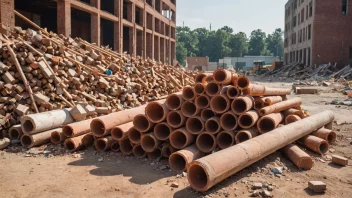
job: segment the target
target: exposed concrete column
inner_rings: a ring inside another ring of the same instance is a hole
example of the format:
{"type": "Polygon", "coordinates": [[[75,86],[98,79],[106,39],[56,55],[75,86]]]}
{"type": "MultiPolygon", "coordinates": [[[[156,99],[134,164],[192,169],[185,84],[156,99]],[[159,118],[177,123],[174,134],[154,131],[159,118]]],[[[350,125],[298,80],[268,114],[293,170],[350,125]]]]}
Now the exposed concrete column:
{"type": "Polygon", "coordinates": [[[137,53],[135,52],[137,51],[136,48],[137,45],[136,40],[136,36],[137,30],[136,32],[135,16],[135,12],[136,6],[134,2],[131,2],[131,6],[132,6],[131,10],[132,18],[132,23],[134,24],[132,30],[133,28],[133,31],[129,33],[131,34],[131,33],[133,34],[129,37],[133,39],[129,39],[132,41],[132,54],[130,55],[135,56],[136,56],[137,53]]]}
{"type": "Polygon", "coordinates": [[[146,30],[147,28],[147,18],[146,5],[146,1],[144,1],[143,16],[143,41],[142,46],[143,44],[142,49],[142,55],[144,59],[147,57],[146,46],[147,48],[147,38],[146,40],[147,34],[146,30]]]}
{"type": "MultiPolygon", "coordinates": [[[[154,42],[155,30],[155,24],[156,26],[155,22],[155,18],[153,14],[152,17],[152,34],[151,43],[152,49],[151,54],[151,58],[154,59],[155,47],[154,43],[155,41],[154,42]]],[[[154,4],[154,1],[153,2],[154,4]]]]}
{"type": "Polygon", "coordinates": [[[58,0],[57,3],[57,28],[58,34],[62,34],[66,36],[71,36],[71,8],[70,1],[64,0],[58,0]]]}
{"type": "Polygon", "coordinates": [[[120,16],[120,12],[122,11],[121,6],[122,8],[121,1],[122,0],[114,0],[114,6],[115,4],[114,11],[114,15],[120,18],[118,22],[114,22],[114,50],[118,52],[119,53],[121,53],[121,42],[120,37],[121,29],[120,24],[122,20],[120,16]]]}
{"type": "Polygon", "coordinates": [[[0,23],[1,23],[8,26],[15,26],[15,22],[14,9],[14,0],[0,0],[0,23]]]}
{"type": "Polygon", "coordinates": [[[102,1],[98,0],[91,0],[91,5],[94,5],[99,10],[98,13],[91,14],[91,41],[92,43],[96,43],[99,47],[100,45],[100,2],[102,1]]]}

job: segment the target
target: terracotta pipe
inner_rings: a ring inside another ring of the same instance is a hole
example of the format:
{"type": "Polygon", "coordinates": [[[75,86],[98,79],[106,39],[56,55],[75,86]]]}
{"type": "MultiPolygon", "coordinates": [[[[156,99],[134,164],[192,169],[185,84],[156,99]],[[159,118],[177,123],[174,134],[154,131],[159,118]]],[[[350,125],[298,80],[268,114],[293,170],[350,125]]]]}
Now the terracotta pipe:
{"type": "Polygon", "coordinates": [[[69,109],[63,109],[61,110],[57,110],[40,113],[34,114],[26,115],[21,118],[21,122],[22,132],[25,134],[33,134],[61,127],[63,125],[65,125],[74,122],[74,120],[71,115],[69,111],[71,110],[69,109]]]}
{"type": "Polygon", "coordinates": [[[226,92],[227,97],[231,99],[234,99],[240,96],[241,94],[241,90],[234,86],[230,86],[230,88],[229,86],[226,92]]]}
{"type": "Polygon", "coordinates": [[[35,146],[39,146],[50,142],[51,133],[55,131],[62,131],[62,129],[61,128],[57,128],[55,129],[50,130],[43,132],[42,132],[35,134],[26,134],[22,135],[21,140],[21,144],[26,148],[30,148],[35,146]]]}
{"type": "Polygon", "coordinates": [[[238,131],[235,137],[236,144],[239,144],[255,137],[259,135],[259,133],[257,129],[258,128],[252,127],[253,128],[238,131]]]}
{"type": "Polygon", "coordinates": [[[305,117],[304,113],[300,110],[294,109],[293,108],[285,110],[282,112],[285,118],[290,115],[296,115],[300,117],[301,119],[305,118],[305,117]]]}
{"type": "Polygon", "coordinates": [[[147,152],[147,155],[150,160],[157,160],[161,158],[162,156],[161,149],[159,148],[155,148],[153,151],[149,152],[147,152]]]}
{"type": "Polygon", "coordinates": [[[220,122],[220,118],[216,116],[213,117],[209,119],[205,122],[205,130],[210,133],[215,135],[215,134],[219,133],[222,129],[220,122]]]}
{"type": "Polygon", "coordinates": [[[169,109],[167,108],[165,104],[158,102],[152,102],[148,104],[145,109],[145,114],[148,120],[153,123],[159,123],[164,121],[164,119],[165,121],[168,113],[169,113],[169,109]]]}
{"type": "Polygon", "coordinates": [[[133,120],[133,124],[135,129],[143,133],[145,133],[149,131],[153,128],[155,124],[149,121],[145,115],[143,114],[138,114],[140,115],[136,115],[133,120]]]}
{"type": "Polygon", "coordinates": [[[196,75],[195,79],[195,83],[202,83],[203,79],[204,79],[208,76],[211,76],[213,74],[200,73],[196,75]]]}
{"type": "Polygon", "coordinates": [[[334,120],[334,113],[331,111],[324,111],[324,112],[317,114],[288,125],[278,128],[271,132],[261,135],[242,143],[217,152],[192,162],[187,169],[187,177],[190,185],[194,190],[204,192],[225,179],[252,164],[289,144],[309,134],[315,130],[325,125],[334,120]]]}
{"type": "Polygon", "coordinates": [[[155,137],[154,133],[148,133],[150,134],[146,134],[142,135],[141,140],[141,145],[143,149],[147,152],[151,152],[158,147],[159,147],[162,142],[155,137]]]}
{"type": "Polygon", "coordinates": [[[206,85],[205,85],[201,83],[197,83],[194,88],[195,92],[197,95],[201,95],[205,94],[206,85]]]}
{"type": "Polygon", "coordinates": [[[210,97],[206,95],[199,95],[195,100],[195,102],[196,106],[200,109],[204,109],[209,107],[210,105],[210,97]]]}
{"type": "Polygon", "coordinates": [[[141,145],[135,145],[133,148],[132,153],[133,151],[133,155],[137,158],[142,158],[146,157],[147,154],[143,149],[141,145]]]}
{"type": "Polygon", "coordinates": [[[93,119],[88,119],[90,120],[86,120],[69,124],[64,126],[63,127],[62,129],[65,136],[69,138],[72,137],[74,137],[89,133],[90,131],[90,123],[91,123],[93,119]]]}
{"type": "Polygon", "coordinates": [[[205,155],[203,152],[199,151],[196,145],[194,144],[192,145],[187,147],[181,150],[171,154],[171,155],[169,158],[169,167],[175,171],[185,171],[187,168],[188,164],[189,164],[195,160],[196,160],[204,156],[205,155]]]}
{"type": "Polygon", "coordinates": [[[225,112],[220,118],[220,124],[222,128],[226,131],[232,131],[236,129],[237,129],[238,125],[238,119],[237,115],[236,115],[232,112],[225,112]]]}
{"type": "Polygon", "coordinates": [[[277,103],[270,106],[265,107],[260,110],[259,112],[261,116],[267,115],[273,113],[278,113],[285,110],[295,107],[299,106],[303,103],[302,102],[301,98],[295,98],[293,99],[292,99],[277,103]]]}
{"type": "Polygon", "coordinates": [[[133,145],[130,141],[129,138],[124,138],[126,139],[123,139],[119,141],[120,147],[120,151],[125,155],[129,155],[133,153],[133,145]]]}
{"type": "Polygon", "coordinates": [[[120,150],[120,146],[118,141],[113,141],[110,146],[110,149],[114,152],[119,152],[120,150]]]}
{"type": "Polygon", "coordinates": [[[221,85],[216,83],[217,82],[209,82],[206,86],[205,91],[208,96],[212,97],[218,94],[219,94],[222,89],[221,85]]]}
{"type": "Polygon", "coordinates": [[[249,87],[250,83],[250,79],[249,81],[248,77],[244,76],[240,76],[237,80],[237,85],[240,89],[244,89],[249,87]]]}
{"type": "Polygon", "coordinates": [[[71,152],[77,151],[84,148],[84,143],[83,145],[82,139],[83,139],[85,135],[80,135],[82,136],[72,137],[74,138],[69,138],[65,140],[64,145],[67,150],[71,152]]]}
{"type": "Polygon", "coordinates": [[[254,100],[254,109],[258,111],[263,108],[269,105],[265,105],[267,104],[261,99],[263,98],[259,98],[259,99],[254,100]]]}
{"type": "Polygon", "coordinates": [[[277,88],[272,88],[266,87],[262,85],[250,84],[247,88],[243,89],[243,93],[244,95],[257,96],[271,96],[286,95],[290,95],[291,93],[291,89],[277,88]]]}
{"type": "Polygon", "coordinates": [[[162,152],[162,156],[166,158],[169,158],[171,154],[177,151],[177,149],[173,147],[168,143],[167,143],[163,145],[161,150],[162,152]]]}
{"type": "Polygon", "coordinates": [[[238,121],[239,126],[244,129],[248,129],[254,126],[257,122],[259,118],[259,114],[254,110],[253,110],[246,112],[246,113],[239,116],[238,121]]]}
{"type": "Polygon", "coordinates": [[[204,79],[203,77],[202,84],[206,85],[211,82],[214,81],[213,75],[208,75],[210,76],[206,76],[204,79]]]}
{"type": "Polygon", "coordinates": [[[232,78],[232,85],[236,87],[238,86],[238,82],[239,76],[237,73],[233,73],[232,78]]]}
{"type": "Polygon", "coordinates": [[[85,134],[82,140],[82,142],[85,147],[85,148],[89,148],[93,146],[95,142],[95,136],[91,133],[87,133],[89,134],[85,134]]]}
{"type": "Polygon", "coordinates": [[[319,154],[325,154],[329,149],[329,145],[327,141],[318,137],[310,135],[307,135],[299,140],[300,143],[309,149],[319,154]]]}
{"type": "Polygon", "coordinates": [[[175,129],[170,126],[170,125],[165,122],[161,123],[160,123],[155,126],[154,130],[154,134],[157,139],[161,141],[165,141],[168,140],[171,133],[171,132],[175,129]]]}
{"type": "Polygon", "coordinates": [[[232,83],[232,73],[228,70],[223,69],[219,68],[221,69],[216,69],[213,73],[213,78],[215,82],[219,84],[228,85],[232,83]]]}
{"type": "Polygon", "coordinates": [[[179,128],[185,125],[187,118],[183,115],[181,111],[170,111],[167,116],[167,121],[168,125],[174,128],[179,128]]]}
{"type": "Polygon", "coordinates": [[[205,123],[204,122],[201,118],[202,117],[196,116],[192,117],[191,117],[187,120],[186,124],[186,128],[188,132],[194,135],[197,135],[204,131],[205,127],[205,123]]]}
{"type": "Polygon", "coordinates": [[[128,131],[134,126],[133,123],[134,122],[128,122],[128,123],[117,126],[114,127],[111,132],[111,136],[114,140],[119,141],[124,138],[128,137],[128,131]]]}
{"type": "Polygon", "coordinates": [[[204,108],[201,112],[201,119],[204,121],[209,120],[207,119],[211,119],[210,118],[215,116],[215,113],[209,108],[205,109],[204,108]]]}
{"type": "Polygon", "coordinates": [[[291,93],[291,89],[289,88],[277,88],[265,87],[265,91],[264,95],[267,96],[283,96],[290,95],[291,93]]]}
{"type": "Polygon", "coordinates": [[[324,128],[320,128],[322,129],[319,129],[311,134],[312,135],[320,138],[325,140],[329,142],[329,144],[331,144],[335,142],[337,137],[336,133],[334,131],[324,128]]]}
{"type": "Polygon", "coordinates": [[[205,153],[210,153],[215,149],[217,145],[217,141],[215,135],[209,132],[206,132],[199,134],[196,140],[196,144],[199,150],[205,153]]]}
{"type": "Polygon", "coordinates": [[[22,135],[23,135],[23,134],[22,130],[21,125],[16,125],[10,128],[8,133],[11,140],[20,140],[22,135]]]}
{"type": "MultiPolygon", "coordinates": [[[[95,136],[100,137],[106,136],[106,135],[110,134],[111,131],[113,127],[133,121],[134,117],[141,113],[143,113],[145,110],[146,105],[144,105],[139,107],[122,111],[117,112],[94,119],[92,121],[90,125],[91,130],[95,136]]],[[[156,102],[162,103],[166,102],[165,101],[165,100],[160,100],[156,102]]]]}
{"type": "Polygon", "coordinates": [[[240,96],[233,100],[231,104],[231,108],[234,113],[238,115],[241,115],[245,113],[253,108],[253,104],[254,102],[253,98],[252,98],[248,96],[240,96]]]}
{"type": "Polygon", "coordinates": [[[111,145],[115,140],[110,136],[105,137],[101,138],[100,138],[95,141],[95,147],[98,151],[103,152],[109,149],[111,145]]]}
{"type": "Polygon", "coordinates": [[[298,116],[296,115],[290,115],[285,118],[285,123],[286,125],[297,121],[302,119],[298,116]]]}
{"type": "Polygon", "coordinates": [[[141,139],[142,135],[143,134],[134,127],[132,128],[128,131],[128,139],[134,144],[140,144],[141,139]]]}
{"type": "Polygon", "coordinates": [[[193,87],[189,86],[185,87],[184,87],[182,92],[182,96],[184,100],[189,101],[194,101],[196,97],[196,93],[193,87]]]}
{"type": "Polygon", "coordinates": [[[63,133],[63,131],[55,131],[51,133],[51,135],[50,139],[52,144],[56,144],[57,145],[63,143],[67,138],[63,133]]]}
{"type": "Polygon", "coordinates": [[[305,152],[296,145],[292,144],[290,144],[281,149],[282,153],[288,157],[292,163],[293,163],[300,169],[310,170],[313,167],[314,163],[311,157],[305,152]]]}
{"type": "Polygon", "coordinates": [[[281,96],[270,96],[268,97],[263,97],[262,99],[266,104],[267,105],[269,106],[275,104],[279,102],[282,102],[283,100],[281,96]]]}
{"type": "Polygon", "coordinates": [[[231,107],[231,102],[229,98],[224,94],[220,94],[213,97],[212,98],[210,102],[210,106],[213,111],[218,114],[221,114],[227,112],[231,107]]]}
{"type": "Polygon", "coordinates": [[[182,114],[187,117],[190,117],[198,115],[200,113],[201,109],[197,108],[195,104],[195,103],[189,101],[185,101],[182,105],[181,110],[182,114]]]}
{"type": "Polygon", "coordinates": [[[177,129],[171,133],[169,140],[171,145],[175,148],[178,149],[182,149],[188,146],[194,142],[196,138],[196,136],[190,133],[184,128],[179,128],[181,129],[177,129]]]}
{"type": "Polygon", "coordinates": [[[224,131],[220,132],[216,137],[217,141],[217,143],[220,149],[225,149],[229,147],[234,145],[235,143],[235,132],[233,131],[224,131]]]}
{"type": "Polygon", "coordinates": [[[180,109],[182,104],[184,101],[183,96],[182,98],[182,94],[171,94],[167,96],[165,104],[167,108],[171,111],[175,110],[179,110],[180,109]]]}
{"type": "Polygon", "coordinates": [[[278,126],[283,120],[283,115],[280,113],[274,113],[267,115],[260,118],[257,123],[257,128],[259,132],[261,134],[269,132],[273,130],[278,127],[278,126]]]}

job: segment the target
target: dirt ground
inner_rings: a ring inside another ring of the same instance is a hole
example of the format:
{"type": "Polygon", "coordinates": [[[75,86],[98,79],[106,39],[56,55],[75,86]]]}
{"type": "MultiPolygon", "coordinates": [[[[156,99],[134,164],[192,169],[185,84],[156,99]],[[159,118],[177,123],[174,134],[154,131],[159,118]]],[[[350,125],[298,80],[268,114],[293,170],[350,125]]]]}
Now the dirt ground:
{"type": "MultiPolygon", "coordinates": [[[[334,110],[336,118],[334,128],[338,135],[338,140],[336,144],[332,145],[330,151],[324,156],[320,156],[311,152],[307,151],[314,159],[315,165],[311,171],[302,171],[297,168],[279,152],[273,154],[248,167],[217,185],[206,193],[197,193],[190,188],[186,178],[182,174],[171,171],[167,166],[167,160],[155,162],[145,159],[136,159],[132,157],[110,152],[104,153],[98,153],[93,148],[73,154],[58,154],[64,149],[56,146],[48,145],[45,153],[27,153],[20,148],[11,148],[6,151],[0,151],[0,197],[12,197],[144,197],[248,197],[254,192],[250,189],[255,182],[265,183],[273,187],[271,194],[275,197],[352,197],[352,166],[340,167],[332,164],[329,160],[333,154],[342,155],[352,160],[352,107],[326,104],[337,98],[343,99],[347,97],[331,88],[319,87],[321,90],[319,95],[300,95],[304,102],[302,106],[312,114],[318,113],[324,110],[334,110]],[[327,190],[325,194],[314,194],[307,187],[307,183],[312,180],[321,180],[327,184],[327,190]],[[285,171],[281,177],[270,175],[270,167],[284,167],[285,171]],[[175,182],[179,184],[178,189],[170,186],[175,182]]],[[[262,83],[272,87],[291,87],[293,83],[262,83]]]]}

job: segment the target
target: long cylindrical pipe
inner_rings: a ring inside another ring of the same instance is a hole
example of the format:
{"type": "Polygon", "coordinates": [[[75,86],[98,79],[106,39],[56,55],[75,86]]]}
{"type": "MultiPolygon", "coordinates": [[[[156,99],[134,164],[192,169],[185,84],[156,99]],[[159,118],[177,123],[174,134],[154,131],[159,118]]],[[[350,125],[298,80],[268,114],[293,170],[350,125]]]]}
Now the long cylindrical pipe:
{"type": "Polygon", "coordinates": [[[181,111],[170,111],[167,116],[167,119],[166,120],[168,124],[169,125],[174,128],[179,128],[185,125],[187,119],[186,118],[181,111]]]}
{"type": "Polygon", "coordinates": [[[221,114],[227,112],[231,107],[231,102],[229,98],[224,94],[220,94],[213,97],[212,98],[210,102],[210,106],[213,111],[218,114],[221,114]]]}
{"type": "Polygon", "coordinates": [[[232,112],[225,112],[220,118],[220,124],[222,128],[226,131],[232,131],[236,129],[237,129],[238,125],[238,119],[237,115],[236,115],[232,112]]]}
{"type": "Polygon", "coordinates": [[[196,97],[196,93],[194,89],[194,87],[188,86],[187,86],[183,88],[182,95],[183,99],[187,101],[194,101],[196,97]]]}
{"type": "Polygon", "coordinates": [[[236,114],[239,115],[246,113],[248,111],[253,108],[253,98],[252,98],[248,96],[241,96],[239,97],[238,97],[232,101],[231,106],[232,111],[236,114]]]}
{"type": "Polygon", "coordinates": [[[296,145],[292,144],[290,144],[281,149],[281,150],[291,161],[292,162],[300,169],[310,170],[313,167],[314,163],[311,157],[305,152],[296,145]]]}
{"type": "Polygon", "coordinates": [[[266,133],[273,130],[278,127],[278,125],[282,122],[283,118],[283,115],[280,113],[274,113],[267,115],[260,118],[257,123],[257,127],[258,131],[262,134],[262,133],[266,133]]]}
{"type": "Polygon", "coordinates": [[[147,152],[147,155],[150,160],[157,160],[161,158],[162,157],[162,153],[160,148],[155,148],[153,151],[149,152],[147,152]]]}
{"type": "Polygon", "coordinates": [[[259,112],[261,116],[267,115],[273,113],[278,113],[285,110],[295,107],[299,106],[303,103],[302,102],[301,98],[295,98],[293,99],[292,99],[277,103],[270,106],[265,107],[260,110],[259,112]]]}
{"type": "Polygon", "coordinates": [[[211,119],[210,118],[215,116],[215,113],[210,109],[212,108],[206,108],[208,109],[203,109],[201,112],[201,119],[204,121],[209,120],[207,119],[211,119]]]}
{"type": "Polygon", "coordinates": [[[201,83],[197,83],[194,88],[196,94],[199,95],[205,94],[206,87],[207,86],[201,83]]]}
{"type": "Polygon", "coordinates": [[[255,137],[258,136],[259,132],[258,132],[257,128],[253,127],[252,128],[238,131],[235,137],[236,144],[239,144],[255,137]]]}
{"type": "Polygon", "coordinates": [[[290,115],[296,115],[300,117],[301,119],[305,118],[305,117],[304,113],[300,110],[294,109],[293,108],[285,110],[282,112],[285,118],[290,115]]]}
{"type": "Polygon", "coordinates": [[[70,109],[64,109],[60,110],[57,110],[46,112],[34,114],[26,115],[21,118],[21,124],[22,130],[24,134],[32,134],[41,132],[61,127],[63,125],[69,124],[74,122],[74,120],[70,113],[70,109]]]}
{"type": "Polygon", "coordinates": [[[325,128],[322,128],[312,133],[311,135],[318,137],[325,140],[329,142],[329,144],[331,144],[335,142],[337,137],[336,132],[333,131],[325,128]]]}
{"type": "Polygon", "coordinates": [[[181,129],[177,129],[171,133],[169,140],[171,145],[175,148],[178,149],[182,149],[193,143],[195,140],[196,136],[190,133],[185,129],[187,128],[179,128],[181,129]]]}
{"type": "Polygon", "coordinates": [[[232,83],[232,73],[228,70],[224,70],[226,69],[218,68],[220,69],[216,69],[213,73],[213,76],[214,80],[216,83],[224,85],[228,85],[232,83]]]}
{"type": "Polygon", "coordinates": [[[202,83],[203,79],[204,79],[208,76],[212,76],[212,74],[208,73],[198,73],[195,77],[195,82],[198,83],[202,83]]]}
{"type": "Polygon", "coordinates": [[[240,89],[244,89],[248,88],[250,84],[250,79],[249,81],[248,77],[244,76],[240,76],[237,80],[237,85],[240,89]]]}
{"type": "Polygon", "coordinates": [[[235,132],[233,131],[224,131],[220,132],[216,137],[217,141],[217,143],[220,149],[225,149],[229,147],[234,145],[235,143],[235,132]]]}
{"type": "Polygon", "coordinates": [[[105,137],[101,138],[100,138],[95,141],[95,147],[98,151],[103,152],[109,149],[111,145],[115,140],[110,136],[105,137]]]}
{"type": "Polygon", "coordinates": [[[159,147],[162,142],[156,138],[157,137],[153,134],[155,133],[151,133],[147,134],[144,134],[141,138],[141,145],[143,149],[147,152],[151,152],[158,147],[159,147]]]}
{"type": "Polygon", "coordinates": [[[194,190],[204,192],[223,180],[248,166],[265,157],[291,143],[309,134],[315,130],[333,121],[334,115],[332,111],[324,111],[324,112],[317,114],[288,125],[276,129],[269,133],[266,133],[257,137],[223,150],[217,152],[192,162],[188,167],[187,172],[188,172],[187,177],[190,185],[194,190]]]}
{"type": "Polygon", "coordinates": [[[47,131],[34,134],[26,134],[22,135],[21,139],[21,143],[24,147],[29,148],[36,146],[37,146],[51,142],[50,141],[51,133],[55,131],[62,131],[62,129],[60,128],[55,128],[57,129],[52,129],[47,131]]]}
{"type": "Polygon", "coordinates": [[[134,144],[140,144],[141,139],[142,135],[142,132],[139,131],[134,127],[132,128],[128,131],[128,139],[134,144]]]}
{"type": "Polygon", "coordinates": [[[118,141],[113,141],[110,146],[110,149],[114,152],[119,152],[120,150],[120,146],[118,141]]]}
{"type": "Polygon", "coordinates": [[[229,86],[226,92],[227,97],[231,99],[234,99],[241,95],[241,90],[234,86],[229,86]]]}
{"type": "Polygon", "coordinates": [[[137,158],[142,158],[146,157],[147,154],[143,149],[141,145],[135,145],[133,148],[132,153],[133,151],[133,155],[137,158]]]}
{"type": "Polygon", "coordinates": [[[119,141],[124,138],[128,137],[128,131],[134,126],[133,123],[134,122],[128,122],[128,123],[117,126],[114,127],[111,132],[111,136],[114,140],[119,141]]]}
{"type": "Polygon", "coordinates": [[[327,141],[318,137],[310,135],[307,135],[299,140],[299,143],[303,144],[304,146],[313,151],[319,154],[325,154],[329,149],[329,145],[327,141]]]}
{"type": "Polygon", "coordinates": [[[133,145],[130,141],[129,138],[124,138],[126,139],[123,139],[119,141],[120,147],[120,151],[125,155],[129,155],[133,153],[133,145]]]}
{"type": "Polygon", "coordinates": [[[238,123],[241,128],[246,129],[250,128],[256,124],[259,118],[259,114],[254,110],[250,110],[244,114],[240,115],[238,119],[238,123]]]}
{"type": "Polygon", "coordinates": [[[164,103],[156,102],[152,102],[148,104],[145,109],[145,114],[149,121],[153,123],[159,123],[164,121],[165,120],[166,120],[167,115],[169,112],[169,110],[164,103]]]}
{"type": "Polygon", "coordinates": [[[209,119],[205,122],[205,130],[210,133],[216,135],[214,134],[218,134],[222,129],[220,122],[220,118],[216,116],[213,117],[209,119]]]}
{"type": "Polygon", "coordinates": [[[143,133],[145,133],[149,131],[153,128],[155,124],[149,121],[145,114],[138,114],[140,115],[136,115],[133,120],[133,124],[135,129],[143,133]]]}
{"type": "Polygon", "coordinates": [[[183,96],[182,98],[182,94],[178,94],[174,93],[176,94],[171,94],[167,96],[165,103],[166,107],[171,111],[178,110],[180,109],[182,104],[184,101],[183,96]]]}
{"type": "Polygon", "coordinates": [[[202,84],[206,85],[211,82],[214,81],[212,73],[211,75],[209,75],[204,78],[203,77],[202,84]]]}
{"type": "Polygon", "coordinates": [[[198,136],[196,140],[196,144],[199,150],[205,153],[209,153],[213,151],[216,147],[217,145],[217,141],[215,135],[209,132],[205,132],[198,135],[198,136]]]}
{"type": "Polygon", "coordinates": [[[90,123],[91,123],[93,119],[88,119],[90,120],[85,120],[78,122],[73,123],[63,126],[63,132],[65,136],[69,138],[78,136],[89,133],[91,129],[90,128],[90,123]]]}
{"type": "Polygon", "coordinates": [[[205,154],[199,150],[195,144],[192,145],[187,147],[183,149],[172,154],[171,155],[169,158],[169,167],[175,171],[184,171],[187,169],[187,165],[196,160],[204,156],[205,154]]]}
{"type": "Polygon", "coordinates": [[[51,133],[51,135],[50,139],[52,144],[56,144],[57,145],[63,143],[67,138],[64,134],[62,130],[60,131],[55,131],[51,133]]]}
{"type": "Polygon", "coordinates": [[[84,148],[84,145],[82,141],[85,135],[80,135],[82,136],[72,137],[74,138],[69,138],[65,140],[64,145],[67,150],[71,152],[77,151],[84,148]]]}
{"type": "Polygon", "coordinates": [[[263,97],[262,100],[268,105],[272,105],[278,103],[278,102],[282,102],[283,100],[282,96],[270,96],[266,97],[263,97]]]}
{"type": "Polygon", "coordinates": [[[10,128],[8,134],[9,132],[9,136],[11,140],[20,140],[20,139],[23,134],[22,130],[21,125],[16,125],[10,128]]]}
{"type": "Polygon", "coordinates": [[[162,123],[160,123],[155,126],[154,130],[154,134],[157,139],[161,141],[165,141],[168,140],[171,133],[171,132],[175,129],[171,127],[168,123],[164,122],[162,123]]]}
{"type": "Polygon", "coordinates": [[[184,116],[189,117],[195,116],[199,114],[201,110],[202,109],[197,108],[197,105],[196,107],[195,103],[188,101],[186,101],[182,104],[181,111],[182,112],[184,116]]]}
{"type": "Polygon", "coordinates": [[[290,115],[285,118],[285,123],[286,125],[297,121],[302,119],[298,116],[296,115],[290,115]]]}
{"type": "Polygon", "coordinates": [[[258,111],[263,108],[269,105],[265,105],[267,104],[261,99],[263,98],[259,98],[259,99],[254,100],[254,109],[258,111]]]}
{"type": "Polygon", "coordinates": [[[237,73],[233,73],[232,76],[232,85],[236,87],[238,87],[238,83],[239,75],[237,73]]]}
{"type": "Polygon", "coordinates": [[[196,106],[200,109],[204,109],[209,107],[210,105],[210,97],[206,95],[199,95],[195,100],[195,102],[196,106]]]}
{"type": "Polygon", "coordinates": [[[163,145],[161,150],[162,152],[162,156],[166,158],[169,158],[171,154],[177,151],[177,149],[173,147],[172,146],[171,144],[167,143],[163,145]]]}
{"type": "Polygon", "coordinates": [[[204,121],[198,116],[193,116],[195,117],[191,117],[187,120],[186,124],[186,128],[188,132],[192,134],[197,135],[204,131],[205,127],[204,121]]]}
{"type": "Polygon", "coordinates": [[[286,95],[290,95],[291,91],[290,89],[278,88],[271,88],[260,85],[250,84],[247,88],[243,89],[243,94],[253,96],[275,96],[286,95]]]}
{"type": "Polygon", "coordinates": [[[96,139],[94,135],[92,134],[94,133],[87,133],[89,134],[85,134],[82,140],[83,146],[84,144],[85,148],[89,148],[93,146],[95,142],[95,138],[96,139]]]}
{"type": "Polygon", "coordinates": [[[207,84],[205,88],[205,91],[208,96],[212,97],[218,94],[219,94],[222,89],[221,85],[216,83],[217,82],[211,82],[207,84]]]}

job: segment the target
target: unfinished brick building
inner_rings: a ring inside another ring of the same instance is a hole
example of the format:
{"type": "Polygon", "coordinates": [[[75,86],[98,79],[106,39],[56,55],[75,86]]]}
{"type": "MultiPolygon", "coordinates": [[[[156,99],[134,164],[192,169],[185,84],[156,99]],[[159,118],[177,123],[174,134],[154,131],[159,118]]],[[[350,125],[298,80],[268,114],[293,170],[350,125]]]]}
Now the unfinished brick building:
{"type": "Polygon", "coordinates": [[[331,62],[332,64],[336,63],[340,66],[345,66],[352,63],[352,0],[330,0],[326,1],[316,0],[289,0],[285,6],[285,37],[284,43],[285,47],[284,51],[285,55],[284,56],[286,64],[298,62],[308,65],[316,65],[325,64],[331,62]]]}
{"type": "Polygon", "coordinates": [[[176,46],[175,42],[176,28],[176,0],[0,0],[0,22],[9,25],[17,25],[25,28],[30,27],[26,22],[19,18],[14,16],[13,8],[42,27],[48,28],[48,30],[73,37],[80,37],[90,42],[100,45],[108,45],[118,52],[126,52],[134,56],[142,56],[146,58],[150,58],[167,63],[173,64],[176,59],[176,46]]]}

